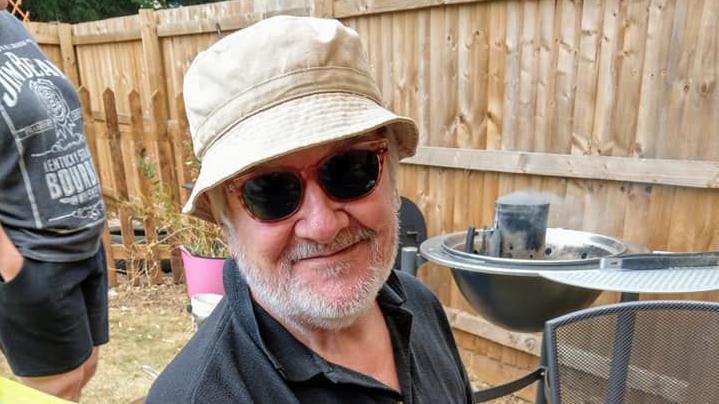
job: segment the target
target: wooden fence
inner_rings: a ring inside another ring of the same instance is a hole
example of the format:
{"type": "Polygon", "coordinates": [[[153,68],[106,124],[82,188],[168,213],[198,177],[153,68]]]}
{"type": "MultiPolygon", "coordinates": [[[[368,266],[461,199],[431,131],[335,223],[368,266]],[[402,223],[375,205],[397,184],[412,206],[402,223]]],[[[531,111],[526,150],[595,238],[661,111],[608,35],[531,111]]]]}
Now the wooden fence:
{"type": "MultiPolygon", "coordinates": [[[[181,96],[183,75],[194,56],[222,36],[269,15],[282,13],[336,17],[357,30],[368,50],[369,60],[388,107],[417,120],[422,137],[417,155],[402,165],[400,179],[401,193],[417,202],[427,218],[430,236],[465,229],[468,224],[490,225],[496,197],[515,190],[529,189],[555,193],[562,202],[551,207],[550,225],[602,233],[659,250],[678,251],[719,250],[719,89],[719,2],[712,0],[541,0],[537,1],[427,0],[279,0],[265,3],[237,1],[162,11],[141,11],[139,15],[70,26],[63,24],[29,24],[42,46],[75,83],[87,89],[85,105],[91,136],[96,138],[101,177],[108,194],[132,198],[143,194],[143,184],[127,153],[133,146],[122,139],[141,139],[140,128],[145,129],[145,148],[162,163],[176,155],[175,163],[163,166],[162,181],[174,183],[181,200],[180,183],[191,180],[180,161],[177,147],[186,136],[181,96]],[[118,140],[125,148],[123,164],[119,164],[118,140]]],[[[426,264],[419,274],[447,306],[466,364],[471,371],[492,384],[505,381],[537,364],[538,335],[507,332],[487,323],[468,306],[445,269],[426,264]]],[[[124,246],[112,246],[117,258],[133,248],[129,236],[124,246]]],[[[715,292],[680,297],[719,300],[715,292]]],[[[605,293],[597,303],[616,301],[616,294],[605,293]]]]}

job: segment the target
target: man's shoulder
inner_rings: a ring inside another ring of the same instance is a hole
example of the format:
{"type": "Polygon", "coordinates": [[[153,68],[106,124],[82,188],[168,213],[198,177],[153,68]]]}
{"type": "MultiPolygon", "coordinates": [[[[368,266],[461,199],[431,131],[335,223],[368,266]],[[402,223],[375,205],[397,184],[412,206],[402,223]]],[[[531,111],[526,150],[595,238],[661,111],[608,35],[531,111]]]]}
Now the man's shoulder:
{"type": "Polygon", "coordinates": [[[196,402],[207,384],[213,378],[212,374],[226,366],[229,359],[226,355],[235,337],[230,312],[224,299],[210,317],[201,326],[196,333],[162,372],[152,386],[146,403],[188,402],[186,403],[196,402]]]}

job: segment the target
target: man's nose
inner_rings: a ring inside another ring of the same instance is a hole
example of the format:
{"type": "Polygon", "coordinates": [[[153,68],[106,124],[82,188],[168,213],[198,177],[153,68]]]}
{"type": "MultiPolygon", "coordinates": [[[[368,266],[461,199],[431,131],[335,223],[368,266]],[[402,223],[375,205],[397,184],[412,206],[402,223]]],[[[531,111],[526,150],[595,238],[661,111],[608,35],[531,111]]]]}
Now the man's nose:
{"type": "Polygon", "coordinates": [[[329,198],[319,184],[313,180],[307,180],[302,206],[298,213],[298,220],[294,228],[295,234],[298,237],[324,244],[332,242],[340,231],[349,225],[349,218],[347,213],[342,208],[342,204],[334,201],[329,198]]]}

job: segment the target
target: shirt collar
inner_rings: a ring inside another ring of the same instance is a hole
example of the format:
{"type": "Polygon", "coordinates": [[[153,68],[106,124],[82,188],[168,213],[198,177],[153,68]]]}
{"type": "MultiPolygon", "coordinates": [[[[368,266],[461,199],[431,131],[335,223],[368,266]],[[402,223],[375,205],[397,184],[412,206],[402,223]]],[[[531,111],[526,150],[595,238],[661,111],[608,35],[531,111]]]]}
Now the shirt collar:
{"type": "MultiPolygon", "coordinates": [[[[332,381],[335,370],[335,366],[322,358],[298,340],[268,313],[252,300],[248,285],[239,270],[234,260],[229,260],[225,263],[224,274],[224,282],[228,302],[232,302],[233,316],[250,335],[255,344],[259,347],[282,376],[289,381],[299,382],[308,380],[319,374],[323,374],[332,381]]],[[[406,322],[411,322],[411,313],[402,307],[406,300],[405,292],[396,274],[392,270],[387,280],[378,293],[377,301],[386,316],[399,313],[407,326],[405,330],[409,333],[409,326],[406,322]]],[[[372,379],[367,377],[367,384],[372,384],[372,379]]],[[[410,336],[405,335],[405,340],[410,336]]]]}

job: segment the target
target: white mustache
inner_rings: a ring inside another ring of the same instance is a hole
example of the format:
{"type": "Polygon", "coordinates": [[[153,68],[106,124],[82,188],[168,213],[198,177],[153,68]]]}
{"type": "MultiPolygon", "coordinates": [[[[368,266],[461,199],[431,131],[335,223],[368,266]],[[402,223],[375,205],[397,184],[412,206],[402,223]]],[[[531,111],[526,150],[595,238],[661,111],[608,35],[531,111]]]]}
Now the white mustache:
{"type": "Polygon", "coordinates": [[[371,240],[376,234],[376,232],[365,227],[345,228],[338,234],[332,242],[328,244],[324,244],[308,241],[304,241],[292,247],[286,254],[282,262],[289,265],[295,264],[298,260],[331,255],[360,242],[371,240]]]}

